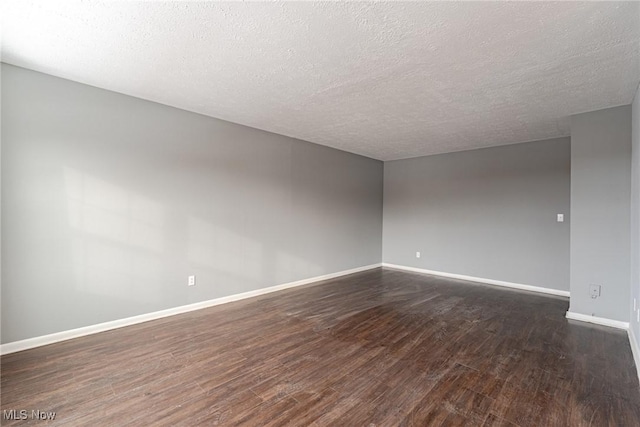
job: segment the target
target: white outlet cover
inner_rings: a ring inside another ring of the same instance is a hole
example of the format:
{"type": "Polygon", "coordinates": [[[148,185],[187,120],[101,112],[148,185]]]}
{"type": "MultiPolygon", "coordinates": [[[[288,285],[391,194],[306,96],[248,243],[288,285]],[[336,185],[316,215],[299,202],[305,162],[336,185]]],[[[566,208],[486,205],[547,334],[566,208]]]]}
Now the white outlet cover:
{"type": "Polygon", "coordinates": [[[557,214],[557,222],[564,222],[564,214],[557,214]]]}
{"type": "Polygon", "coordinates": [[[194,276],[189,276],[188,279],[188,286],[195,286],[196,277],[194,276]]]}
{"type": "Polygon", "coordinates": [[[421,253],[420,252],[416,252],[416,258],[420,258],[421,257],[421,253]]]}

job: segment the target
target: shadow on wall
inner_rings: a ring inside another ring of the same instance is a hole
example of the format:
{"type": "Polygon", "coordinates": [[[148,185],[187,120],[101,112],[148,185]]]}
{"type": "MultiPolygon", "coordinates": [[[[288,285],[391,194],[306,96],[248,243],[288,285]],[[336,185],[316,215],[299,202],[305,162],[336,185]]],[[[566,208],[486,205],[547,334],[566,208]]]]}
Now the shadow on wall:
{"type": "MultiPolygon", "coordinates": [[[[278,280],[288,280],[277,276],[277,272],[285,272],[282,277],[289,277],[290,272],[304,271],[312,277],[323,274],[323,270],[318,265],[281,250],[277,250],[274,255],[268,253],[260,242],[224,228],[214,225],[199,218],[191,216],[188,219],[188,245],[187,254],[189,262],[195,263],[214,272],[233,275],[237,279],[242,279],[247,283],[260,283],[264,269],[269,268],[276,273],[275,284],[279,284],[278,280]]],[[[256,288],[244,286],[243,291],[256,288]]]]}
{"type": "Polygon", "coordinates": [[[117,186],[74,169],[64,167],[64,179],[67,196],[69,225],[72,231],[71,258],[76,290],[93,294],[133,300],[145,303],[160,302],[160,298],[144,285],[159,279],[158,275],[162,270],[162,258],[159,254],[164,253],[166,242],[163,232],[167,219],[165,210],[162,205],[141,195],[133,194],[117,186]]]}
{"type": "Polygon", "coordinates": [[[198,282],[198,293],[208,293],[210,298],[225,295],[225,289],[216,289],[215,283],[233,283],[236,293],[255,289],[264,285],[264,268],[277,272],[275,280],[289,280],[292,273],[303,271],[312,276],[324,274],[321,267],[285,251],[277,250],[273,254],[259,241],[213,224],[195,216],[177,216],[160,203],[141,194],[137,194],[73,168],[64,167],[64,176],[69,226],[72,232],[70,249],[75,291],[94,295],[138,302],[156,307],[166,305],[166,299],[161,290],[163,282],[176,290],[165,265],[179,248],[174,247],[178,237],[166,235],[175,232],[175,222],[186,222],[187,231],[182,266],[185,271],[196,271],[210,280],[198,282]]]}

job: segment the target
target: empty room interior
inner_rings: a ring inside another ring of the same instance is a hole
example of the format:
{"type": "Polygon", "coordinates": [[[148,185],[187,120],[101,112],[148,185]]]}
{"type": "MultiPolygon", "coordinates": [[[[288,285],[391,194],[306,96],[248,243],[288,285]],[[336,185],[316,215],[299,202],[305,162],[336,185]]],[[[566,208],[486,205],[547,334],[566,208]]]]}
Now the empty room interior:
{"type": "Polygon", "coordinates": [[[1,310],[0,361],[2,425],[145,426],[640,426],[640,2],[193,2],[5,0],[1,5],[1,310]]]}

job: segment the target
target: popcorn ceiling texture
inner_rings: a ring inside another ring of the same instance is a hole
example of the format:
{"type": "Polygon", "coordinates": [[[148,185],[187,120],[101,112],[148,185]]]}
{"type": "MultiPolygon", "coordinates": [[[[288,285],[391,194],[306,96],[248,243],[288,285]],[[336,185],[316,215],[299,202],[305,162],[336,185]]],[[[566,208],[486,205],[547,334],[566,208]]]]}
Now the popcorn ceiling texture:
{"type": "Polygon", "coordinates": [[[569,134],[568,115],[631,103],[640,78],[640,2],[481,3],[371,3],[279,2],[261,3],[5,1],[3,5],[2,61],[168,105],[383,160],[397,159],[564,136],[569,134]]]}

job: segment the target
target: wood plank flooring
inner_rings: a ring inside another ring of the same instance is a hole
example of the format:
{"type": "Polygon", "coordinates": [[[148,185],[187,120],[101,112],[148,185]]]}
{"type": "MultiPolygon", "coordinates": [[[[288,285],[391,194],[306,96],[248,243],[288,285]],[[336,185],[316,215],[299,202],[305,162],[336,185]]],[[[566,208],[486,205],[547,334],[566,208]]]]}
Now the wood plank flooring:
{"type": "Polygon", "coordinates": [[[570,321],[564,317],[569,302],[565,299],[386,269],[376,269],[312,285],[7,355],[1,358],[1,409],[29,410],[28,420],[3,420],[3,425],[148,426],[246,425],[251,426],[460,426],[640,426],[640,390],[626,332],[570,321]],[[56,411],[55,420],[46,422],[29,419],[33,410],[56,411]]]}

